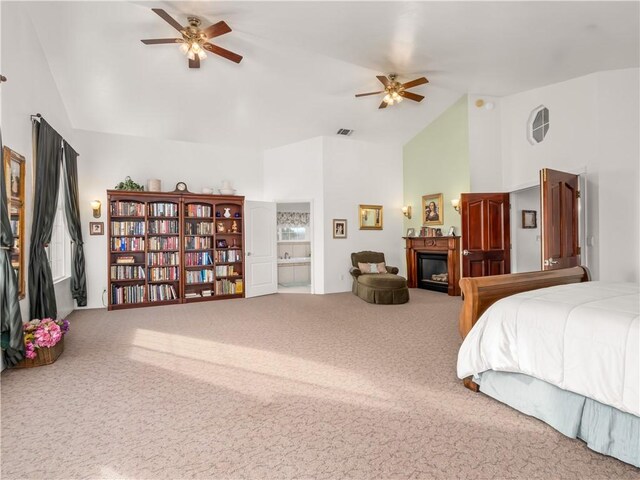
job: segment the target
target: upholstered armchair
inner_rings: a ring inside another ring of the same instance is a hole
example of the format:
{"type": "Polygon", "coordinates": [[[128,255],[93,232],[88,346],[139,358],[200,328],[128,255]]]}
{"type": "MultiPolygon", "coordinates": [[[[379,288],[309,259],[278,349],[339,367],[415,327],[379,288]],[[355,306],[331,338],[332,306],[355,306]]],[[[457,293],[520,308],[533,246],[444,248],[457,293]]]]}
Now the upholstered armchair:
{"type": "Polygon", "coordinates": [[[409,301],[409,292],[406,279],[398,275],[399,269],[396,267],[386,266],[384,254],[379,252],[363,251],[351,253],[352,267],[349,271],[353,278],[352,292],[368,303],[383,304],[402,304],[409,301]],[[381,273],[377,270],[381,268],[385,269],[381,273]]]}

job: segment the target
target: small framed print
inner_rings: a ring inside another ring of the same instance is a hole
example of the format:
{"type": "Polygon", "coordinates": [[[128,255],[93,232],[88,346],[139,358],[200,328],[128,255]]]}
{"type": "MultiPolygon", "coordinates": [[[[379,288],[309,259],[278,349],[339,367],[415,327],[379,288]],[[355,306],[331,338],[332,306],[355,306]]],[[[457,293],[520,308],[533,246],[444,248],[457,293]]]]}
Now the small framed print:
{"type": "Polygon", "coordinates": [[[347,219],[333,219],[333,239],[347,239],[347,219]]]}
{"type": "Polygon", "coordinates": [[[522,210],[522,228],[527,229],[532,229],[537,228],[537,212],[534,210],[522,210]]]}
{"type": "Polygon", "coordinates": [[[104,222],[90,222],[90,235],[104,235],[104,222]]]}
{"type": "Polygon", "coordinates": [[[416,235],[415,228],[408,228],[407,230],[406,237],[415,237],[416,235]]]}
{"type": "Polygon", "coordinates": [[[216,242],[216,247],[219,248],[228,248],[228,244],[226,239],[218,239],[216,242]]]}

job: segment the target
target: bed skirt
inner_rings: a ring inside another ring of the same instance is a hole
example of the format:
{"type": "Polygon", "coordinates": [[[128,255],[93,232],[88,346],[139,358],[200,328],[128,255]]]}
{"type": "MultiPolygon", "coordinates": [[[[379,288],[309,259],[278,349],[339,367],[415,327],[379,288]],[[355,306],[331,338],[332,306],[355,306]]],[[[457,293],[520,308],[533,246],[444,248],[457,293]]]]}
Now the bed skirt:
{"type": "Polygon", "coordinates": [[[538,418],[570,438],[578,438],[584,440],[589,448],[597,452],[617,458],[640,468],[640,417],[619,410],[586,397],[559,388],[546,382],[524,374],[493,371],[489,370],[482,373],[473,379],[480,385],[480,391],[528,415],[538,418]]]}

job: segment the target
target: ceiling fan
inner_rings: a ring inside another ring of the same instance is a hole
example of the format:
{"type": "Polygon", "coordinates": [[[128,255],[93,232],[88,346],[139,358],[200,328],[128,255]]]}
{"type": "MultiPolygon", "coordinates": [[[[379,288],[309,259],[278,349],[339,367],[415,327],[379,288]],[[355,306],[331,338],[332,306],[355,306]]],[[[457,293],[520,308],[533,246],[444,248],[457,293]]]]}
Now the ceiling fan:
{"type": "Polygon", "coordinates": [[[199,18],[192,16],[188,18],[189,25],[185,27],[182,26],[164,10],[155,8],[153,11],[173,27],[180,32],[182,38],[154,39],[141,40],[141,42],[147,45],[166,44],[180,44],[181,49],[187,56],[189,60],[189,68],[200,68],[200,61],[206,58],[205,50],[209,52],[223,57],[236,63],[240,63],[243,57],[240,55],[208,42],[214,38],[233,31],[223,20],[204,29],[200,29],[201,22],[199,18]]]}
{"type": "Polygon", "coordinates": [[[422,101],[425,97],[421,95],[406,91],[407,89],[428,83],[427,77],[422,77],[405,83],[401,83],[396,80],[397,76],[396,74],[391,74],[387,77],[382,75],[375,77],[384,85],[385,89],[381,91],[359,94],[354,95],[358,97],[381,94],[384,93],[385,95],[382,102],[379,107],[379,109],[385,108],[389,105],[393,105],[395,103],[399,103],[405,98],[418,102],[422,101]]]}

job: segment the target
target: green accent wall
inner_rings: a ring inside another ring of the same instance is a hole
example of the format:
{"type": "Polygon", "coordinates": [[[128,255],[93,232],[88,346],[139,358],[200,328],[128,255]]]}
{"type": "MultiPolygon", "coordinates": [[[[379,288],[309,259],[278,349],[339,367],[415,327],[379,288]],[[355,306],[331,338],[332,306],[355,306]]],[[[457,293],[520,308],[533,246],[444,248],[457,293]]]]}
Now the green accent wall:
{"type": "Polygon", "coordinates": [[[422,226],[422,195],[443,193],[444,212],[443,225],[434,227],[441,228],[445,236],[451,226],[456,226],[456,234],[460,235],[461,216],[451,207],[451,200],[459,197],[460,193],[470,192],[470,175],[469,160],[467,96],[465,95],[419,133],[403,147],[404,205],[412,205],[412,219],[404,218],[404,232],[411,227],[415,228],[417,234],[422,226]]]}

